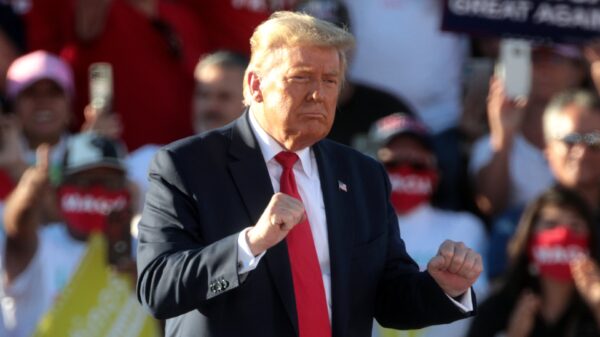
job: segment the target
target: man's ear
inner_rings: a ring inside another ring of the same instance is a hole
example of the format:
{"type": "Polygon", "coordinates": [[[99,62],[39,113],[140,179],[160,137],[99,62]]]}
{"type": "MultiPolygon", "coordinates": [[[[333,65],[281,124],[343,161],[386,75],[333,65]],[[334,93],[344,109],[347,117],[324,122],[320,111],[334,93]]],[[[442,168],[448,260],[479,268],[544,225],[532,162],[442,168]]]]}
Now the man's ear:
{"type": "Polygon", "coordinates": [[[247,78],[249,91],[250,91],[250,94],[254,101],[259,103],[263,101],[263,99],[262,92],[260,87],[261,83],[261,79],[256,72],[252,71],[250,71],[247,78]]]}

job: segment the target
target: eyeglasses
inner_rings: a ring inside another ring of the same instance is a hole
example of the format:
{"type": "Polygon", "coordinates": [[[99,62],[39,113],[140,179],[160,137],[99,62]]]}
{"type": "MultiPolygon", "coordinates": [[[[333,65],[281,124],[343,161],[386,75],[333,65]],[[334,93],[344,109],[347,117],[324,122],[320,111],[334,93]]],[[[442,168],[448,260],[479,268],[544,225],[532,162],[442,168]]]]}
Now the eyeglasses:
{"type": "Polygon", "coordinates": [[[571,133],[564,136],[558,139],[570,148],[578,144],[582,144],[594,150],[600,150],[600,131],[596,131],[582,134],[578,133],[571,133]]]}

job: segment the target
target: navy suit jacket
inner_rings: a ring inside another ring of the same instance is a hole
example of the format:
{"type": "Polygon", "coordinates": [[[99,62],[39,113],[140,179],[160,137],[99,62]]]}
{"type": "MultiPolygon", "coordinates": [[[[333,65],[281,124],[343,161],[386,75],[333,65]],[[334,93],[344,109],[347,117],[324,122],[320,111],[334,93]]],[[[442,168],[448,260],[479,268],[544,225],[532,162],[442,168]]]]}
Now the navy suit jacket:
{"type": "MultiPolygon", "coordinates": [[[[158,318],[168,319],[166,325],[167,336],[298,337],[298,327],[292,279],[285,240],[268,250],[258,266],[241,280],[237,272],[237,237],[241,230],[256,223],[274,193],[265,162],[250,127],[247,113],[226,127],[201,135],[188,138],[166,146],[157,153],[149,172],[150,185],[139,229],[137,298],[158,318]]],[[[385,169],[374,160],[352,149],[328,140],[323,140],[313,145],[319,171],[326,215],[331,266],[332,334],[337,337],[370,336],[374,317],[384,326],[399,328],[417,328],[433,324],[447,323],[466,316],[445,295],[428,273],[418,271],[418,267],[408,255],[399,234],[397,218],[389,201],[390,187],[385,169]],[[347,186],[340,189],[340,182],[347,186]]]]}

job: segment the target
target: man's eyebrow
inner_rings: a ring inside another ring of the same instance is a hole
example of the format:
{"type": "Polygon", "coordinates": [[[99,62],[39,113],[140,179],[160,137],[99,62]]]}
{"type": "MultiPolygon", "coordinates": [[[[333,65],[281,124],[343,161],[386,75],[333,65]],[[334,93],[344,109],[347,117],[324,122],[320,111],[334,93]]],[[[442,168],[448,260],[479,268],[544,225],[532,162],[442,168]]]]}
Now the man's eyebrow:
{"type": "MultiPolygon", "coordinates": [[[[315,67],[308,65],[297,65],[289,68],[289,71],[311,71],[315,70],[315,67]]],[[[325,73],[326,74],[338,75],[340,72],[340,71],[336,69],[325,73]]]]}
{"type": "Polygon", "coordinates": [[[308,66],[304,66],[300,65],[301,66],[295,66],[290,68],[289,71],[292,72],[309,72],[314,70],[312,67],[308,66]]]}

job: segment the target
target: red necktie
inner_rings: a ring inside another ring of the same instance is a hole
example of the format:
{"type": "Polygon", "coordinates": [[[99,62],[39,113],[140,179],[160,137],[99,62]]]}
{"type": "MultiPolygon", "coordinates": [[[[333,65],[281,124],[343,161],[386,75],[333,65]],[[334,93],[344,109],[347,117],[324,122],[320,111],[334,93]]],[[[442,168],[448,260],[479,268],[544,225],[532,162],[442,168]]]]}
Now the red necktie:
{"type": "MultiPolygon", "coordinates": [[[[294,227],[288,234],[286,238],[293,280],[300,337],[331,337],[331,330],[327,307],[324,285],[308,218],[294,227]]],[[[294,152],[281,152],[274,157],[283,168],[280,180],[280,192],[287,194],[301,200],[297,187],[293,169],[294,164],[299,158],[294,152]]]]}

